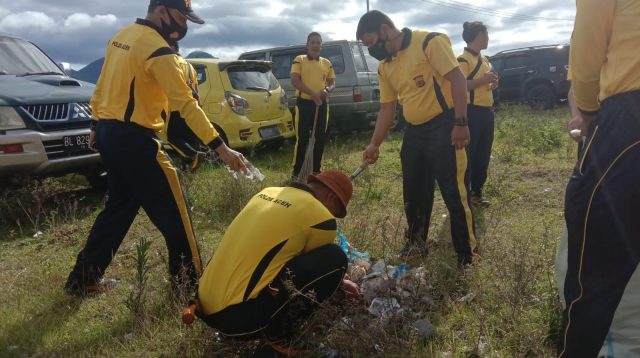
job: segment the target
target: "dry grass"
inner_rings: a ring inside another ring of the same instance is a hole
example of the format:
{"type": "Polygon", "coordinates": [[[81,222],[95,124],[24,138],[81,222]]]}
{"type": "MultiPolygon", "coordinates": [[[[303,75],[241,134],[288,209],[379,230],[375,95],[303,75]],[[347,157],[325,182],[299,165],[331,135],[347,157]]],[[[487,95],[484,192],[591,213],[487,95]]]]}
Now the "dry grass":
{"type": "MultiPolygon", "coordinates": [[[[488,209],[476,212],[477,230],[483,260],[473,268],[461,272],[456,266],[445,205],[437,193],[430,230],[431,254],[421,264],[426,268],[428,285],[420,295],[402,302],[413,311],[410,315],[383,321],[366,313],[366,305],[335,298],[316,313],[303,333],[306,337],[338,349],[348,357],[545,357],[554,355],[554,333],[558,323],[558,306],[553,277],[553,258],[563,222],[563,191],[572,166],[575,147],[563,133],[565,110],[532,113],[523,107],[508,107],[497,113],[498,125],[486,194],[494,204],[488,209]],[[425,345],[408,326],[419,317],[429,319],[437,329],[436,336],[425,345]]],[[[251,353],[252,344],[221,342],[213,331],[200,322],[185,328],[179,321],[181,302],[172,295],[166,271],[166,249],[162,238],[143,213],[138,216],[107,274],[120,280],[119,286],[104,295],[82,300],[65,296],[61,289],[102,203],[101,195],[83,190],[81,180],[68,177],[48,180],[33,189],[2,193],[0,239],[0,356],[64,357],[69,356],[154,357],[244,357],[251,353]],[[136,242],[149,239],[143,302],[137,311],[127,309],[126,300],[140,288],[136,276],[136,242]]],[[[404,222],[399,156],[401,134],[393,133],[381,149],[381,161],[358,177],[348,217],[338,224],[355,247],[394,264],[402,242],[404,222]]],[[[193,219],[206,263],[228,223],[254,193],[265,185],[282,185],[289,177],[291,145],[278,151],[258,153],[249,159],[268,177],[264,185],[236,181],[220,167],[204,166],[199,174],[188,178],[193,219]]],[[[349,172],[356,168],[371,133],[339,135],[327,148],[325,165],[349,172]]]]}

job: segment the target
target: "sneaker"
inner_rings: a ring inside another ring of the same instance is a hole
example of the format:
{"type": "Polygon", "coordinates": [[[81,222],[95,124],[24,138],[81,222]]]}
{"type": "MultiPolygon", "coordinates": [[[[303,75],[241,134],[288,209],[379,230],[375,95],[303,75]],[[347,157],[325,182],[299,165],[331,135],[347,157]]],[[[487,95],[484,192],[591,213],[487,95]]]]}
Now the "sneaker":
{"type": "Polygon", "coordinates": [[[117,280],[110,278],[102,278],[90,285],[82,286],[78,280],[68,280],[64,288],[65,293],[69,295],[82,297],[95,294],[101,293],[109,290],[114,288],[117,284],[117,280]]]}
{"type": "Polygon", "coordinates": [[[487,208],[490,206],[490,202],[480,195],[476,194],[477,193],[472,193],[471,196],[471,201],[474,206],[478,207],[487,208]]]}
{"type": "Polygon", "coordinates": [[[410,261],[412,259],[424,257],[428,254],[428,249],[425,243],[407,242],[399,254],[399,258],[406,261],[410,261]]]}

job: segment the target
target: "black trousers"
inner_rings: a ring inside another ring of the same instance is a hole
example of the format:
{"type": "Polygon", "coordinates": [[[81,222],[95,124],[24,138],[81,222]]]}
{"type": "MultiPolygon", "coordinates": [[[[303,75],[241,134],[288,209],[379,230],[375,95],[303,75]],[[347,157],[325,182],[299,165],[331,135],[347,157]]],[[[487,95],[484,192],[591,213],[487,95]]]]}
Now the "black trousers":
{"type": "MultiPolygon", "coordinates": [[[[305,156],[311,135],[314,121],[316,104],[312,101],[298,97],[296,107],[296,143],[294,151],[293,164],[293,175],[298,176],[304,161],[305,156]]],[[[328,105],[325,100],[319,109],[315,135],[315,142],[313,150],[313,172],[319,172],[321,168],[321,163],[324,150],[326,135],[328,124],[328,105]]]]}
{"type": "MultiPolygon", "coordinates": [[[[567,187],[565,199],[565,216],[568,232],[568,268],[564,288],[564,295],[567,305],[563,313],[563,323],[558,352],[561,357],[596,357],[605,343],[614,345],[621,338],[614,335],[635,330],[639,318],[636,314],[640,309],[640,303],[637,299],[632,302],[625,298],[631,292],[624,292],[640,262],[640,192],[638,185],[640,178],[640,90],[616,95],[606,99],[591,125],[588,137],[567,187]],[[615,327],[614,316],[624,319],[615,327]],[[616,312],[623,307],[623,312],[616,312]]],[[[627,340],[635,338],[631,335],[627,340]]]]}
{"type": "Polygon", "coordinates": [[[492,108],[472,105],[468,105],[469,129],[470,133],[469,156],[469,176],[471,192],[481,196],[483,187],[487,179],[487,173],[490,160],[491,152],[494,136],[494,113],[492,108]]]}
{"type": "Polygon", "coordinates": [[[318,304],[330,297],[340,287],[348,265],[348,259],[340,247],[333,244],[329,244],[293,258],[281,270],[278,275],[269,286],[265,287],[256,298],[230,306],[219,312],[209,315],[200,317],[210,326],[217,329],[220,333],[229,338],[240,339],[254,339],[266,336],[273,339],[292,337],[301,323],[311,314],[318,304]],[[292,288],[289,283],[293,284],[294,292],[289,292],[292,288]]]}
{"type": "Polygon", "coordinates": [[[176,170],[161,146],[160,142],[152,131],[137,125],[113,120],[100,120],[96,130],[97,146],[107,171],[108,188],[106,205],[95,221],[85,246],[78,255],[75,266],[69,276],[69,280],[77,280],[80,286],[89,285],[100,279],[111,262],[140,208],[144,209],[150,219],[164,236],[169,254],[169,272],[174,276],[180,274],[183,267],[193,281],[201,271],[201,261],[189,214],[186,198],[181,188],[176,170]]]}
{"type": "Polygon", "coordinates": [[[457,150],[451,143],[451,132],[453,128],[453,111],[447,111],[423,124],[406,126],[400,155],[401,159],[403,178],[403,193],[405,210],[408,226],[407,238],[411,242],[424,243],[427,239],[434,198],[435,185],[436,181],[450,214],[451,230],[454,248],[460,257],[469,258],[477,251],[477,245],[473,217],[470,207],[469,184],[467,170],[467,154],[465,149],[457,150]]]}

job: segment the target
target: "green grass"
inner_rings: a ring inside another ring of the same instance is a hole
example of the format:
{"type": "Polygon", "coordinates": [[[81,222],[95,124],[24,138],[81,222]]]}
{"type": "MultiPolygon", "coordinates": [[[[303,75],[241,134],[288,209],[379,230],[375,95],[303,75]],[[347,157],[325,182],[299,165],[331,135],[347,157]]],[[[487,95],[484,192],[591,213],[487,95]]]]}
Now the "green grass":
{"type": "MultiPolygon", "coordinates": [[[[424,261],[428,285],[420,298],[404,304],[413,309],[413,316],[382,322],[367,314],[364,304],[345,303],[326,305],[313,317],[306,334],[350,356],[432,357],[465,357],[473,354],[490,357],[545,357],[554,355],[554,341],[559,317],[553,265],[556,246],[563,226],[563,192],[573,164],[576,148],[565,133],[566,107],[546,112],[530,112],[526,107],[508,106],[497,112],[496,135],[486,192],[493,206],[474,213],[482,259],[475,267],[462,271],[456,269],[445,204],[437,193],[430,230],[431,253],[424,261]],[[428,318],[437,328],[436,336],[425,346],[406,328],[416,318],[428,318]],[[348,317],[349,325],[338,323],[348,317]]],[[[141,211],[106,274],[121,280],[115,290],[83,300],[66,296],[61,288],[103,203],[103,195],[86,190],[81,178],[68,176],[16,191],[2,193],[0,212],[0,356],[53,356],[164,357],[245,356],[250,354],[250,345],[220,341],[212,330],[199,321],[189,328],[180,324],[181,303],[171,295],[166,268],[167,256],[163,238],[141,211]],[[142,305],[130,310],[127,299],[139,289],[136,277],[136,243],[149,239],[147,280],[142,305]]],[[[391,262],[403,243],[404,221],[399,153],[402,134],[393,132],[382,147],[380,160],[357,179],[348,217],[338,223],[355,248],[391,262]]],[[[251,195],[266,185],[282,185],[290,175],[291,145],[277,151],[257,153],[249,159],[268,177],[265,184],[238,182],[219,166],[204,166],[198,174],[185,177],[193,212],[193,219],[205,262],[210,258],[226,227],[251,195]]],[[[371,132],[339,134],[327,147],[324,166],[350,172],[357,167],[371,132]]]]}

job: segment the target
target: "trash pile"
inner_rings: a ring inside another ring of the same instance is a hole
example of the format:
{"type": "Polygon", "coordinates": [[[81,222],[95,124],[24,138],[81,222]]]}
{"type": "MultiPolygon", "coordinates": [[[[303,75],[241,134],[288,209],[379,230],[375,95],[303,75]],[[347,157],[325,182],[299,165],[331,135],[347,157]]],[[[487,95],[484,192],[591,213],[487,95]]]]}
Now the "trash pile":
{"type": "Polygon", "coordinates": [[[403,318],[412,323],[411,327],[426,341],[435,334],[435,329],[426,317],[423,311],[425,307],[430,307],[434,305],[430,292],[432,288],[427,281],[427,272],[423,266],[412,268],[407,264],[389,265],[382,259],[371,259],[368,253],[359,252],[349,244],[343,232],[338,229],[338,238],[339,244],[349,259],[349,267],[347,272],[351,280],[359,285],[364,300],[370,315],[374,316],[384,324],[391,318],[403,318]]]}

